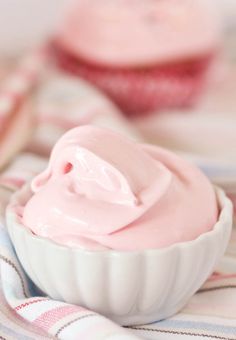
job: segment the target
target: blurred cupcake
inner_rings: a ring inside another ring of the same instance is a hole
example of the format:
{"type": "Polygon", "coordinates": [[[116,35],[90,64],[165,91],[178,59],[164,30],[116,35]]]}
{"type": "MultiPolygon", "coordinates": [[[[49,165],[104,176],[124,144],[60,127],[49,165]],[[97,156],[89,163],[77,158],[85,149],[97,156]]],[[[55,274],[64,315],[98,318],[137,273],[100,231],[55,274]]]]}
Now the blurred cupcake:
{"type": "Polygon", "coordinates": [[[55,145],[47,168],[33,179],[30,187],[26,187],[13,197],[7,211],[7,222],[10,235],[18,256],[25,270],[36,285],[53,298],[84,306],[105,315],[123,325],[143,324],[163,319],[179,311],[199,288],[211,273],[224,251],[230,236],[232,221],[232,205],[221,190],[214,189],[206,177],[195,167],[168,151],[151,145],[136,143],[124,136],[107,129],[90,126],[83,126],[68,131],[55,145]]]}
{"type": "Polygon", "coordinates": [[[99,0],[95,1],[81,0],[75,2],[68,10],[52,44],[52,52],[58,64],[64,69],[88,80],[106,92],[125,113],[133,115],[169,107],[180,107],[192,105],[196,100],[204,88],[209,68],[219,48],[219,34],[216,19],[205,1],[175,0],[164,1],[154,0],[142,1],[138,0],[120,1],[99,0]]]}

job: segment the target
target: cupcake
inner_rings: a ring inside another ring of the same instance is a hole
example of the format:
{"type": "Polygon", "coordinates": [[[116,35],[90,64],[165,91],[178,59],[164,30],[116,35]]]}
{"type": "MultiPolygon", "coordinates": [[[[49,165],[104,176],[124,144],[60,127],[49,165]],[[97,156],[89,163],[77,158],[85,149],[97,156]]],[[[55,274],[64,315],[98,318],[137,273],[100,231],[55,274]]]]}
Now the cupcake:
{"type": "Polygon", "coordinates": [[[139,135],[114,104],[101,93],[85,81],[62,73],[54,70],[46,74],[34,93],[33,99],[34,105],[34,111],[37,118],[37,129],[27,149],[32,152],[45,156],[49,156],[53,146],[62,135],[68,130],[81,125],[90,124],[107,127],[130,136],[137,140],[142,138],[139,135]]]}
{"type": "Polygon", "coordinates": [[[196,168],[170,152],[154,146],[139,144],[113,131],[93,126],[84,126],[70,130],[55,145],[47,168],[32,180],[31,188],[26,187],[15,195],[7,209],[7,223],[10,235],[18,256],[24,268],[32,280],[40,289],[53,298],[84,306],[103,314],[123,325],[147,323],[168,317],[181,309],[212,272],[214,267],[226,248],[230,235],[232,220],[232,205],[222,191],[213,188],[205,176],[196,168]]]}
{"type": "Polygon", "coordinates": [[[189,106],[195,102],[204,88],[209,68],[219,49],[219,35],[216,17],[206,1],[176,0],[163,1],[155,0],[142,1],[138,0],[120,1],[99,0],[95,1],[82,0],[74,2],[68,9],[52,43],[52,54],[58,65],[65,70],[88,80],[108,94],[113,100],[127,114],[134,115],[167,108],[189,106]]]}

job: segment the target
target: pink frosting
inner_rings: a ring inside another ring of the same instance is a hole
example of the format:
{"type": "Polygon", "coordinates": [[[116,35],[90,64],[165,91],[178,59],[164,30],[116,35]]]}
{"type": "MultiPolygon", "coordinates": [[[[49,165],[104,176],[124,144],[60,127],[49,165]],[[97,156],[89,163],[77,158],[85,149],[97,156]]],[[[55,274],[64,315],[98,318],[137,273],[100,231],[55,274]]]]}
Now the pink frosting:
{"type": "Polygon", "coordinates": [[[70,130],[60,139],[53,149],[48,168],[34,179],[32,183],[33,195],[24,208],[23,223],[36,234],[66,245],[90,249],[105,249],[128,250],[159,248],[169,246],[177,242],[189,241],[212,229],[217,220],[218,210],[214,191],[207,179],[199,170],[168,151],[149,145],[138,144],[121,135],[106,129],[90,126],[84,126],[70,130]]]}
{"type": "Polygon", "coordinates": [[[211,52],[219,45],[219,32],[216,17],[212,12],[212,7],[207,4],[209,0],[121,0],[78,0],[73,2],[59,28],[57,37],[61,46],[78,57],[93,63],[108,66],[141,66],[178,60],[184,58],[189,58],[211,52]]]}

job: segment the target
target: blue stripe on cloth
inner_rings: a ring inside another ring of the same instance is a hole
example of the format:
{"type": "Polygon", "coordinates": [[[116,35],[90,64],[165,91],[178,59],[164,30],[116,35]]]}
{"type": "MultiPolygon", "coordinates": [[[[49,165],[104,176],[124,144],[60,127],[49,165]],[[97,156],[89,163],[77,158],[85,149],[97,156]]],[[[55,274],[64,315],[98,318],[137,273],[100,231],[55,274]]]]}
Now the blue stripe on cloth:
{"type": "Polygon", "coordinates": [[[21,334],[18,332],[14,331],[14,330],[9,328],[2,324],[0,324],[0,331],[3,332],[4,332],[4,336],[7,335],[13,337],[18,340],[34,340],[35,338],[30,337],[26,335],[21,334]]]}
{"type": "Polygon", "coordinates": [[[28,276],[25,272],[18,260],[17,256],[13,247],[6,228],[0,224],[0,255],[1,253],[1,248],[4,248],[8,253],[11,258],[14,258],[21,270],[23,272],[27,282],[27,287],[30,293],[30,296],[45,296],[35,285],[28,276]]]}
{"type": "Polygon", "coordinates": [[[205,331],[203,330],[210,331],[219,332],[227,334],[232,334],[236,335],[236,327],[232,326],[228,326],[217,324],[204,322],[192,321],[188,321],[171,319],[169,320],[165,320],[158,322],[157,322],[153,324],[152,322],[152,328],[155,324],[157,326],[157,330],[160,326],[162,328],[164,327],[172,329],[172,330],[176,328],[180,328],[189,329],[187,328],[198,330],[205,331]]]}
{"type": "Polygon", "coordinates": [[[211,177],[213,176],[226,177],[226,176],[230,178],[235,179],[236,175],[236,168],[234,167],[230,167],[224,166],[226,167],[221,166],[217,167],[218,166],[205,165],[201,164],[197,164],[202,171],[208,176],[211,177]]]}
{"type": "Polygon", "coordinates": [[[14,255],[14,253],[13,248],[11,242],[6,228],[0,224],[0,248],[1,246],[7,248],[8,251],[12,251],[14,255]]]}

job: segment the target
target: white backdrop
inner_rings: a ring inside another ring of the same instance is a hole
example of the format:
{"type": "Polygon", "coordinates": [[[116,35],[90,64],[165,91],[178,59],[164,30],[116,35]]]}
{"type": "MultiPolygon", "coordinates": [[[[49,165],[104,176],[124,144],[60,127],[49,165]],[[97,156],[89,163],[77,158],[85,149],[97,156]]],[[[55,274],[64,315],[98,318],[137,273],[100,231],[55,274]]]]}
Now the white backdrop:
{"type": "Polygon", "coordinates": [[[0,0],[0,55],[19,53],[33,45],[38,43],[41,40],[48,36],[54,28],[58,21],[62,11],[65,6],[70,0],[0,0]]]}

